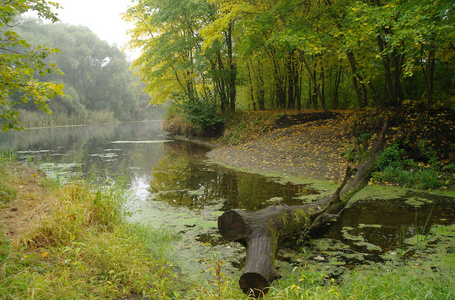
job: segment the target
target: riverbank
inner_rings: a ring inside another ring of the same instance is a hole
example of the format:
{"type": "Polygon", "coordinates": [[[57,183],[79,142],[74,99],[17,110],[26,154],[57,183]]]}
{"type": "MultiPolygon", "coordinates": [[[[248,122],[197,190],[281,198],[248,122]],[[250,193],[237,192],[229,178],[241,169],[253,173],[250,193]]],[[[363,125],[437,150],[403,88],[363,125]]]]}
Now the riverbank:
{"type": "Polygon", "coordinates": [[[239,143],[225,145],[226,136],[210,141],[219,145],[208,153],[209,158],[217,163],[240,170],[282,177],[291,177],[307,180],[341,181],[348,165],[355,166],[360,149],[370,149],[377,141],[383,120],[388,120],[387,145],[398,142],[402,148],[396,153],[388,154],[385,162],[401,166],[388,178],[380,174],[374,179],[381,183],[428,189],[439,188],[453,190],[452,186],[455,181],[455,114],[451,112],[434,112],[421,115],[415,112],[403,112],[387,114],[371,112],[341,111],[325,115],[320,112],[292,113],[275,115],[268,113],[262,119],[269,129],[261,133],[261,124],[251,125],[256,123],[258,113],[248,114],[234,122],[228,122],[226,132],[231,135],[241,135],[245,130],[250,138],[239,143]],[[394,177],[407,178],[405,182],[394,182],[394,177]],[[432,181],[432,185],[422,184],[432,181]]]}
{"type": "Polygon", "coordinates": [[[353,145],[353,133],[347,118],[338,118],[295,125],[266,133],[251,141],[237,145],[216,147],[208,155],[211,159],[220,164],[246,171],[276,176],[295,177],[310,180],[328,180],[337,181],[341,180],[349,163],[341,154],[347,151],[353,145]]]}
{"type": "Polygon", "coordinates": [[[129,194],[119,182],[107,188],[94,185],[87,182],[75,179],[65,184],[55,179],[48,178],[39,170],[0,156],[0,269],[0,299],[139,299],[143,298],[166,299],[165,295],[173,295],[181,293],[180,282],[163,253],[175,237],[169,233],[155,230],[138,224],[132,224],[126,221],[125,202],[129,194]]]}

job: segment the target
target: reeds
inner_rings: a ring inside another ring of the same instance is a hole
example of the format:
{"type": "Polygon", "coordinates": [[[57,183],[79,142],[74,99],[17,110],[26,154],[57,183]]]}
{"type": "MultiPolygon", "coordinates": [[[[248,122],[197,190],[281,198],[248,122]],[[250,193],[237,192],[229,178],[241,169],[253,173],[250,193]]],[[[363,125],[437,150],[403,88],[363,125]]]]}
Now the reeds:
{"type": "Polygon", "coordinates": [[[62,113],[57,113],[47,114],[41,111],[29,111],[21,110],[19,116],[19,120],[21,124],[25,128],[47,127],[58,126],[66,126],[88,124],[99,124],[112,123],[116,121],[115,117],[113,112],[109,111],[85,111],[82,113],[78,113],[69,115],[62,113]]]}

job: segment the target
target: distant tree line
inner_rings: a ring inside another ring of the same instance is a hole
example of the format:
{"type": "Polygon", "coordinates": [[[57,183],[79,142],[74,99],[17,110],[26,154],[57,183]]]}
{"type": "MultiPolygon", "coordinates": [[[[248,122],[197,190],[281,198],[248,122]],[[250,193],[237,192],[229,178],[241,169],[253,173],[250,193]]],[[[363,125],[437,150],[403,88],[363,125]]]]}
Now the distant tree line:
{"type": "Polygon", "coordinates": [[[142,48],[142,55],[133,63],[139,70],[147,91],[157,104],[168,100],[181,101],[182,97],[190,102],[197,98],[212,99],[221,111],[234,111],[237,107],[253,109],[359,108],[374,107],[383,109],[408,104],[424,109],[435,107],[455,107],[455,25],[454,18],[455,2],[451,0],[293,0],[259,1],[199,0],[136,0],[125,14],[124,19],[134,24],[130,46],[142,48]]]}
{"type": "MultiPolygon", "coordinates": [[[[54,63],[63,72],[64,76],[55,73],[47,74],[42,80],[59,82],[64,85],[64,96],[58,96],[49,102],[49,108],[55,112],[69,115],[86,113],[86,111],[108,111],[113,113],[116,120],[136,120],[146,118],[149,107],[150,97],[143,91],[144,85],[138,77],[134,76],[130,69],[131,65],[126,56],[116,45],[109,45],[107,41],[102,40],[89,29],[83,26],[75,26],[61,23],[47,24],[35,19],[23,20],[18,32],[33,45],[47,44],[61,51],[49,56],[48,61],[54,63]]],[[[28,102],[27,109],[34,109],[34,105],[28,102]]]]}
{"type": "MultiPolygon", "coordinates": [[[[41,19],[25,18],[17,13],[12,16],[11,23],[0,28],[0,33],[10,39],[10,30],[14,27],[14,36],[21,39],[27,46],[11,42],[0,49],[0,55],[5,58],[14,55],[29,55],[30,49],[41,49],[43,44],[49,52],[38,54],[41,64],[50,68],[42,70],[33,66],[20,72],[27,74],[37,82],[50,83],[59,88],[60,93],[55,93],[50,97],[43,99],[41,105],[36,101],[29,101],[24,96],[23,84],[19,84],[17,89],[5,88],[9,95],[3,100],[2,109],[6,111],[11,111],[11,119],[7,123],[6,113],[3,123],[12,128],[21,126],[12,125],[18,117],[21,124],[27,124],[27,120],[21,120],[18,112],[22,112],[23,118],[43,120],[43,125],[49,124],[45,119],[51,117],[44,114],[37,118],[27,113],[43,110],[54,113],[62,120],[69,119],[74,120],[78,123],[93,122],[97,115],[103,116],[102,120],[117,121],[138,120],[162,117],[163,109],[149,106],[150,98],[143,90],[145,85],[141,81],[130,69],[131,65],[126,56],[116,45],[111,45],[102,40],[86,27],[57,23],[44,23],[41,19]],[[111,116],[106,120],[105,115],[111,116]]],[[[7,65],[6,61],[4,70],[11,70],[7,65]]],[[[9,64],[14,67],[14,62],[9,64]]],[[[37,126],[36,121],[32,125],[37,126]]]]}

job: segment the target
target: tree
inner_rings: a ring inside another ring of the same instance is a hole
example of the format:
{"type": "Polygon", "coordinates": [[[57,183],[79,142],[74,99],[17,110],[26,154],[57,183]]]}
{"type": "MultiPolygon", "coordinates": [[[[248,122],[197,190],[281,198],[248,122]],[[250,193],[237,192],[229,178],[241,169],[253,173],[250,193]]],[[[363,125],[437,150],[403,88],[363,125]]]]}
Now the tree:
{"type": "Polygon", "coordinates": [[[455,50],[453,45],[455,26],[453,15],[455,4],[449,0],[430,1],[402,0],[344,0],[322,1],[277,0],[273,1],[183,0],[178,2],[167,0],[137,0],[125,17],[136,24],[131,45],[144,48],[143,56],[134,64],[141,67],[140,72],[149,92],[160,102],[172,98],[173,91],[186,94],[211,93],[222,111],[233,109],[237,106],[264,109],[300,109],[304,107],[317,109],[378,107],[382,109],[401,105],[405,99],[424,101],[427,109],[438,103],[451,107],[455,92],[453,77],[455,50]]]}
{"type": "MultiPolygon", "coordinates": [[[[116,120],[130,120],[138,117],[140,106],[145,109],[149,101],[145,99],[141,101],[141,92],[136,89],[134,85],[138,86],[140,81],[130,69],[131,63],[126,60],[126,56],[114,45],[109,45],[108,42],[102,40],[86,27],[63,24],[47,24],[35,19],[27,19],[18,29],[22,35],[33,45],[37,45],[43,41],[52,46],[61,49],[60,53],[55,53],[46,58],[47,63],[53,63],[66,74],[63,78],[55,74],[46,74],[42,81],[57,81],[63,83],[65,87],[65,97],[57,96],[49,104],[49,108],[66,116],[77,115],[82,122],[89,111],[103,111],[112,112],[116,120]]],[[[36,109],[29,105],[19,107],[29,110],[36,109]]]]}
{"type": "Polygon", "coordinates": [[[204,65],[199,59],[201,42],[199,34],[200,28],[206,21],[208,14],[208,7],[204,2],[187,0],[172,1],[164,0],[140,0],[124,14],[124,19],[135,24],[132,35],[131,47],[142,48],[142,53],[132,66],[138,68],[142,80],[147,84],[146,91],[153,96],[153,103],[162,103],[171,98],[175,93],[184,95],[188,100],[198,96],[198,84],[204,81],[204,74],[199,72],[199,64],[204,65]]]}
{"type": "Polygon", "coordinates": [[[56,15],[51,11],[51,6],[58,7],[58,4],[44,0],[26,0],[12,1],[2,0],[0,3],[0,27],[1,31],[0,50],[0,122],[3,131],[14,129],[18,130],[23,129],[18,120],[18,112],[14,106],[20,102],[13,99],[12,96],[19,96],[20,101],[26,103],[30,101],[34,103],[40,109],[48,113],[51,112],[47,103],[48,100],[58,95],[63,95],[62,91],[63,85],[50,82],[43,82],[35,77],[54,72],[60,73],[59,69],[53,64],[46,64],[45,59],[52,53],[59,51],[42,45],[32,49],[30,44],[11,29],[17,25],[19,15],[30,10],[35,11],[39,17],[55,22],[58,20],[56,15]]]}
{"type": "Polygon", "coordinates": [[[450,50],[450,42],[454,37],[454,29],[453,14],[455,7],[453,1],[444,0],[438,1],[417,1],[377,0],[375,1],[363,1],[353,2],[350,8],[345,13],[341,24],[342,28],[338,35],[342,42],[343,48],[348,53],[351,64],[361,83],[367,85],[382,107],[400,105],[406,96],[403,86],[412,76],[419,76],[415,72],[421,70],[425,81],[426,90],[420,95],[426,102],[427,109],[433,105],[435,63],[447,64],[449,57],[440,56],[436,59],[438,52],[448,51],[452,53],[455,49],[450,50]]]}

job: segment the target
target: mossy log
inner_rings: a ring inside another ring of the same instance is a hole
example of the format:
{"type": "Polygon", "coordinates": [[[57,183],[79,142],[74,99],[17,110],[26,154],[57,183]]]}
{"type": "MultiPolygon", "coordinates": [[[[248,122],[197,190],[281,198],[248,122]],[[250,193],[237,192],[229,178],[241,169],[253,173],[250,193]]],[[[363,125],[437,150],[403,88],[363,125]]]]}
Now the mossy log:
{"type": "Polygon", "coordinates": [[[247,256],[245,265],[239,281],[239,285],[243,292],[257,298],[265,294],[272,281],[280,277],[273,266],[275,253],[280,239],[284,237],[295,236],[322,227],[339,216],[349,200],[353,195],[366,185],[374,169],[376,160],[385,145],[385,134],[386,126],[385,123],[378,142],[370,152],[365,161],[355,169],[356,173],[355,177],[351,180],[353,171],[348,167],[343,181],[333,194],[310,204],[296,206],[274,205],[255,212],[248,212],[236,210],[226,211],[218,220],[218,228],[223,238],[232,241],[236,241],[247,247],[247,256]]]}

